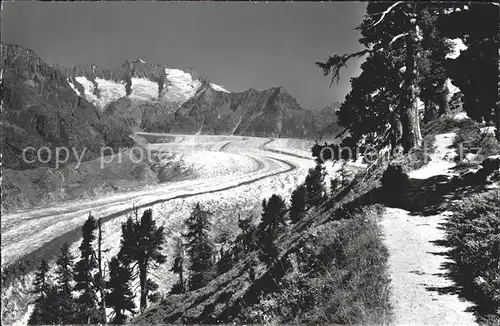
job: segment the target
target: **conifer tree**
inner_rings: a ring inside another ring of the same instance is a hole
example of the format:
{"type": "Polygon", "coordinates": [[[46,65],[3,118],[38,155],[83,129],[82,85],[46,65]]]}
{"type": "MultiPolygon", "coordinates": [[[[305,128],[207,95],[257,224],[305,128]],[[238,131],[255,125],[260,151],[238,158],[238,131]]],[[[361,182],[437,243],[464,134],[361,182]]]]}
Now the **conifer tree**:
{"type": "Polygon", "coordinates": [[[321,164],[316,164],[315,168],[310,168],[305,180],[306,202],[308,207],[315,206],[319,205],[325,198],[325,188],[323,183],[325,175],[324,167],[321,166],[321,164]]]}
{"type": "Polygon", "coordinates": [[[258,248],[257,243],[258,239],[256,239],[256,228],[253,222],[252,216],[245,218],[241,218],[241,216],[238,216],[238,225],[240,232],[236,237],[232,251],[232,256],[233,264],[238,261],[242,259],[250,252],[258,248]]]}
{"type": "Polygon", "coordinates": [[[274,242],[280,226],[284,223],[284,217],[286,213],[286,206],[284,200],[279,195],[273,194],[269,199],[269,201],[263,200],[262,207],[263,205],[263,212],[261,216],[261,221],[258,227],[258,237],[260,248],[260,256],[261,260],[269,264],[276,258],[278,252],[274,242]]]}
{"type": "Polygon", "coordinates": [[[33,288],[32,294],[36,295],[34,309],[30,316],[28,324],[49,324],[54,323],[56,319],[50,306],[49,297],[53,288],[48,284],[48,275],[49,267],[46,261],[42,259],[40,266],[35,275],[35,280],[33,284],[34,290],[33,288]]]}
{"type": "Polygon", "coordinates": [[[231,249],[231,234],[229,230],[223,229],[216,235],[215,242],[216,244],[220,245],[219,254],[219,258],[216,264],[216,270],[218,276],[230,270],[234,263],[233,255],[233,251],[231,249]]]}
{"type": "Polygon", "coordinates": [[[292,193],[291,197],[290,216],[291,223],[294,224],[301,220],[305,214],[306,210],[307,193],[305,185],[299,185],[292,193]]]}
{"type": "Polygon", "coordinates": [[[37,301],[45,298],[48,296],[48,292],[50,288],[49,284],[48,283],[48,276],[47,274],[49,270],[49,268],[48,264],[45,259],[42,259],[39,268],[35,274],[35,280],[33,284],[34,289],[33,289],[32,293],[37,296],[37,301]]]}
{"type": "Polygon", "coordinates": [[[118,258],[126,264],[136,263],[139,273],[140,295],[140,308],[141,312],[145,310],[147,306],[147,300],[152,292],[156,290],[157,286],[155,282],[148,278],[152,268],[157,266],[165,262],[166,256],[161,253],[165,241],[164,236],[164,227],[157,227],[152,215],[152,209],[145,210],[140,221],[133,221],[131,216],[122,225],[122,233],[121,246],[118,258]]]}
{"type": "Polygon", "coordinates": [[[102,253],[104,252],[102,249],[103,236],[102,227],[102,220],[100,217],[97,222],[98,235],[97,246],[97,260],[98,272],[95,276],[95,283],[96,289],[100,294],[100,323],[107,323],[106,317],[105,280],[104,261],[103,263],[102,253]]]}
{"type": "Polygon", "coordinates": [[[260,235],[259,239],[259,243],[260,249],[259,256],[260,260],[264,262],[269,265],[275,260],[278,255],[278,250],[275,244],[274,240],[272,233],[268,232],[263,232],[258,234],[260,235]]]}
{"type": "Polygon", "coordinates": [[[252,215],[245,219],[241,219],[239,215],[238,220],[238,226],[241,231],[241,233],[235,242],[242,244],[240,246],[243,252],[246,253],[250,251],[255,248],[254,238],[255,228],[252,221],[252,215]]]}
{"type": "Polygon", "coordinates": [[[440,24],[445,11],[449,6],[441,4],[425,6],[420,12],[421,28],[422,32],[419,53],[417,60],[417,69],[419,77],[419,96],[424,104],[424,121],[428,122],[438,115],[448,114],[450,110],[449,105],[450,97],[450,93],[446,83],[448,77],[446,65],[446,56],[451,50],[451,44],[443,35],[440,24]]]}
{"type": "Polygon", "coordinates": [[[190,216],[185,223],[187,229],[187,233],[184,236],[186,240],[186,251],[190,261],[189,272],[190,271],[188,288],[192,291],[198,289],[208,284],[213,279],[215,271],[214,258],[214,245],[209,236],[209,232],[211,225],[209,219],[211,212],[202,209],[199,203],[197,203],[194,208],[190,216]]]}
{"type": "MultiPolygon", "coordinates": [[[[494,123],[500,130],[500,109],[497,109],[496,103],[498,99],[498,79],[499,35],[498,31],[500,16],[498,5],[491,3],[476,3],[470,2],[465,5],[455,4],[461,10],[456,10],[446,16],[443,25],[443,34],[450,38],[461,38],[468,49],[463,50],[457,58],[448,62],[448,72],[454,84],[459,87],[463,94],[464,108],[470,118],[474,120],[494,123]]],[[[498,138],[500,141],[500,133],[497,133],[498,138]]]]}
{"type": "Polygon", "coordinates": [[[61,252],[56,261],[56,268],[57,294],[57,299],[54,303],[57,307],[57,315],[59,323],[65,323],[65,324],[74,322],[77,315],[77,306],[72,296],[74,276],[74,258],[71,254],[69,244],[65,243],[61,248],[61,252]]]}
{"type": "Polygon", "coordinates": [[[43,325],[63,323],[59,315],[59,308],[58,304],[60,300],[58,292],[56,286],[49,286],[45,297],[37,299],[33,310],[28,321],[28,325],[43,325]]]}
{"type": "Polygon", "coordinates": [[[181,237],[178,237],[174,249],[173,265],[171,269],[172,272],[179,275],[179,280],[173,286],[171,290],[171,294],[178,294],[186,292],[185,286],[184,273],[184,248],[181,237]]]}
{"type": "Polygon", "coordinates": [[[60,292],[70,297],[73,289],[72,285],[74,274],[74,258],[70,252],[70,248],[68,243],[64,243],[61,249],[60,254],[56,261],[56,278],[60,292]]]}
{"type": "Polygon", "coordinates": [[[99,319],[99,312],[97,306],[97,297],[93,274],[97,265],[95,258],[95,254],[92,243],[95,239],[94,231],[96,228],[96,222],[93,216],[89,214],[89,216],[82,228],[82,241],[80,247],[81,257],[75,266],[75,291],[79,291],[80,295],[76,301],[80,312],[79,317],[81,323],[96,323],[99,319]]]}
{"type": "Polygon", "coordinates": [[[269,233],[273,239],[277,232],[280,225],[284,224],[284,216],[286,212],[286,206],[285,202],[281,196],[274,194],[267,201],[264,199],[262,204],[263,208],[263,212],[261,216],[261,221],[259,225],[259,230],[262,232],[269,233]]]}
{"type": "Polygon", "coordinates": [[[109,266],[110,270],[110,274],[109,281],[106,282],[106,287],[108,291],[106,295],[106,300],[107,306],[113,309],[114,313],[114,317],[111,322],[114,324],[123,324],[126,319],[125,312],[128,311],[133,314],[136,313],[135,309],[134,296],[131,289],[131,272],[128,266],[124,265],[117,257],[113,257],[110,262],[109,266]]]}
{"type": "Polygon", "coordinates": [[[422,140],[420,129],[420,114],[418,106],[419,95],[428,107],[428,114],[431,106],[438,105],[440,112],[447,112],[448,96],[445,81],[445,57],[449,49],[440,30],[440,21],[429,18],[442,15],[447,4],[437,3],[399,1],[394,3],[376,2],[367,4],[367,13],[358,28],[362,35],[360,42],[366,49],[354,53],[332,56],[325,62],[317,62],[318,66],[323,69],[325,75],[332,74],[332,81],[338,81],[340,69],[352,58],[359,58],[367,56],[362,66],[363,71],[361,75],[351,80],[352,88],[339,111],[339,123],[351,133],[355,145],[366,137],[366,141],[376,146],[385,145],[385,141],[392,133],[399,133],[397,126],[401,125],[401,134],[396,139],[403,147],[405,152],[420,145],[422,140]]]}

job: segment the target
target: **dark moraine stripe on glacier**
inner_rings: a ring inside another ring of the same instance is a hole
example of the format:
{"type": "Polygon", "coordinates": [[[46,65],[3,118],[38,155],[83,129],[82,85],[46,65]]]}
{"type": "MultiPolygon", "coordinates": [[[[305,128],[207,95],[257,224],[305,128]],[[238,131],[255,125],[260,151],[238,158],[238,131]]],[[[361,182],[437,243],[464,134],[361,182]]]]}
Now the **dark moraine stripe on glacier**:
{"type": "Polygon", "coordinates": [[[314,160],[311,153],[311,157],[308,157],[292,153],[276,150],[275,150],[265,147],[269,144],[275,141],[273,140],[275,139],[270,139],[270,140],[266,142],[259,146],[260,149],[276,153],[285,155],[299,158],[303,159],[314,160]]]}

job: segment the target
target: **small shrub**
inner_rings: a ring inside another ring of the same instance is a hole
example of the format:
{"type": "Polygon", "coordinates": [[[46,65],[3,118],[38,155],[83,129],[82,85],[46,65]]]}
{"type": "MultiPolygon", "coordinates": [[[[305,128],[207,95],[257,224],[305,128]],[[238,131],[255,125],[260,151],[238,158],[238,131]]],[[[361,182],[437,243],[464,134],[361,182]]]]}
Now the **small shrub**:
{"type": "Polygon", "coordinates": [[[500,144],[495,136],[487,133],[483,134],[481,132],[481,124],[472,121],[466,120],[470,122],[463,122],[458,128],[457,135],[452,146],[461,154],[456,157],[457,161],[464,158],[468,153],[477,154],[475,161],[479,162],[492,155],[500,154],[500,144]]]}
{"type": "Polygon", "coordinates": [[[395,194],[399,193],[407,188],[409,183],[409,178],[401,165],[389,165],[382,177],[382,186],[385,193],[390,194],[395,194]]]}
{"type": "Polygon", "coordinates": [[[423,135],[425,136],[429,135],[433,135],[451,132],[457,129],[472,129],[478,127],[480,124],[470,119],[457,120],[449,116],[443,116],[432,121],[426,125],[423,129],[423,135]]]}
{"type": "Polygon", "coordinates": [[[494,135],[490,134],[486,134],[481,141],[481,145],[480,146],[481,148],[479,153],[478,154],[480,155],[480,159],[484,159],[488,157],[489,156],[496,155],[500,154],[500,142],[496,139],[494,135]]]}
{"type": "Polygon", "coordinates": [[[435,137],[433,136],[425,138],[423,144],[425,146],[411,149],[407,154],[403,155],[402,154],[394,156],[391,161],[393,165],[397,165],[401,166],[403,172],[408,173],[412,171],[420,168],[431,161],[429,154],[434,151],[433,145],[435,137]]]}
{"type": "Polygon", "coordinates": [[[466,290],[471,299],[477,303],[481,316],[494,315],[500,318],[500,279],[499,275],[500,265],[500,194],[487,193],[473,196],[465,199],[454,207],[452,216],[447,227],[447,239],[452,247],[451,255],[457,266],[456,276],[458,281],[466,290]]]}

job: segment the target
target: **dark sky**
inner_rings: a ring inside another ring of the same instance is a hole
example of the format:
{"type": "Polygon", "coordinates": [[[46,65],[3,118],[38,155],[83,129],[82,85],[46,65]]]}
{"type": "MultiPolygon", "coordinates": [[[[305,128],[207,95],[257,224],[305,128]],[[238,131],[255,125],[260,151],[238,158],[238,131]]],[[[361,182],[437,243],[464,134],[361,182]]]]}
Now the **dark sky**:
{"type": "Polygon", "coordinates": [[[12,2],[3,4],[2,21],[2,42],[21,45],[30,48],[48,62],[70,66],[75,64],[92,63],[108,68],[120,66],[125,60],[141,57],[146,62],[164,64],[172,68],[192,68],[200,74],[215,83],[224,86],[231,91],[242,91],[249,88],[263,89],[282,84],[306,109],[317,109],[337,101],[341,101],[350,88],[349,77],[359,74],[359,62],[354,62],[342,71],[340,83],[329,88],[329,80],[314,63],[325,59],[328,55],[355,51],[361,48],[357,41],[360,35],[354,29],[360,22],[367,4],[358,2],[338,3],[261,3],[241,2],[237,3],[163,2],[89,2],[67,3],[12,2]]]}

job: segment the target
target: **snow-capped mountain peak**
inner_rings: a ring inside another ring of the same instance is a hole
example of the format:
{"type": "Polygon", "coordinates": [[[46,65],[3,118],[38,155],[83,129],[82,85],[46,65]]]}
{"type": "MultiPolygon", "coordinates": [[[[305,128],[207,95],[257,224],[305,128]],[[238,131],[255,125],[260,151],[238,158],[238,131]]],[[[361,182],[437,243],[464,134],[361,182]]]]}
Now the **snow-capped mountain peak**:
{"type": "MultiPolygon", "coordinates": [[[[77,67],[73,69],[68,79],[70,85],[77,94],[84,97],[102,110],[110,103],[126,96],[138,101],[164,101],[182,104],[195,95],[200,89],[204,82],[191,68],[186,71],[179,69],[173,69],[158,65],[147,64],[144,60],[138,58],[123,64],[120,68],[111,70],[102,70],[92,64],[90,69],[77,67]]],[[[216,91],[230,93],[226,88],[213,83],[209,85],[216,91]]]]}

